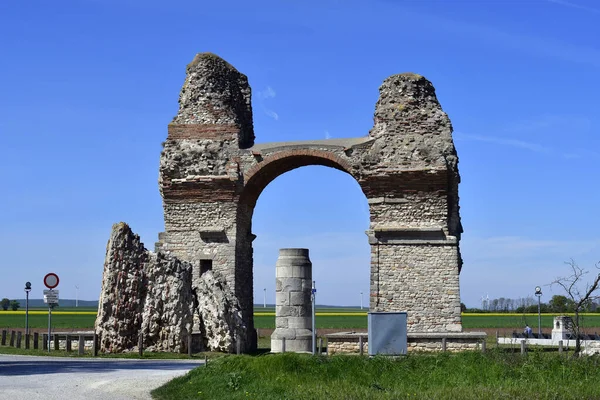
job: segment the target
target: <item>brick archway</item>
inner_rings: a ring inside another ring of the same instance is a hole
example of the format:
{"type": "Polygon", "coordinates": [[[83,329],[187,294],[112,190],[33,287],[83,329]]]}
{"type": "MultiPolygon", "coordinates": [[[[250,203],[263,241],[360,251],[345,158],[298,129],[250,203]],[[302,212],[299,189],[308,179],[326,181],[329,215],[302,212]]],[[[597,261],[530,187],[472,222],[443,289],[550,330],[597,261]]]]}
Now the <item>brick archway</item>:
{"type": "MultiPolygon", "coordinates": [[[[252,330],[252,240],[251,221],[254,207],[261,192],[276,177],[295,168],[308,165],[323,165],[349,173],[357,180],[369,203],[370,221],[368,239],[371,246],[370,287],[370,309],[377,311],[408,311],[408,332],[442,333],[462,331],[460,308],[459,274],[462,263],[459,246],[462,227],[460,222],[458,188],[459,183],[458,158],[452,137],[452,124],[437,99],[433,85],[421,75],[406,73],[390,76],[381,85],[372,129],[362,137],[294,142],[256,144],[252,119],[251,93],[247,78],[228,63],[213,54],[200,54],[188,65],[186,79],[181,92],[179,112],[169,125],[168,136],[161,153],[159,182],[165,217],[165,232],[160,235],[159,248],[195,265],[195,276],[210,265],[223,284],[230,288],[240,305],[244,323],[252,330]]],[[[248,336],[244,340],[246,350],[256,345],[256,339],[248,336]]]]}
{"type": "Polygon", "coordinates": [[[306,166],[324,166],[333,168],[352,175],[352,167],[350,163],[331,151],[310,149],[293,149],[278,151],[268,156],[259,163],[249,168],[244,174],[244,188],[240,198],[240,202],[254,207],[258,198],[267,185],[279,176],[294,169],[306,166]]]}

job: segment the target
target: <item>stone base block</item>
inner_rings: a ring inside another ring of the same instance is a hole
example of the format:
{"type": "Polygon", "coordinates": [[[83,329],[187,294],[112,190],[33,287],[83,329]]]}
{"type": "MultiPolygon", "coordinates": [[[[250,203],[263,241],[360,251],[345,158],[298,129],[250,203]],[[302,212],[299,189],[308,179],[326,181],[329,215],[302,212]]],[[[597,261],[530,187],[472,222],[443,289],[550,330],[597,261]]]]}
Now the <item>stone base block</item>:
{"type": "MultiPolygon", "coordinates": [[[[435,333],[425,332],[409,332],[407,335],[408,352],[435,352],[444,351],[455,352],[469,350],[482,350],[482,344],[487,335],[483,332],[439,332],[435,333]]],[[[327,341],[327,350],[328,354],[342,353],[360,353],[360,338],[362,338],[363,348],[363,353],[367,355],[368,349],[368,334],[364,332],[344,332],[342,333],[335,333],[326,335],[327,341]]]]}
{"type": "Polygon", "coordinates": [[[308,329],[281,329],[277,328],[271,336],[271,352],[278,353],[284,351],[283,347],[283,343],[285,339],[285,352],[312,352],[312,331],[308,329]]]}
{"type": "Polygon", "coordinates": [[[301,336],[294,339],[276,339],[272,337],[271,340],[271,353],[279,353],[284,352],[283,345],[284,340],[285,340],[285,352],[307,352],[312,353],[312,336],[301,336]]]}

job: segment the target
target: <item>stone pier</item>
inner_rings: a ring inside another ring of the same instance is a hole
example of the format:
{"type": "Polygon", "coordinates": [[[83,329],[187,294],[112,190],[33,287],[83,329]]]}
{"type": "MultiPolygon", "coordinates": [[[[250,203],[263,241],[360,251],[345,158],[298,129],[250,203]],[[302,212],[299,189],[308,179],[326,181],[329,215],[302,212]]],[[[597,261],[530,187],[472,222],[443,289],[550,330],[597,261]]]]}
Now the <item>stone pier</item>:
{"type": "Polygon", "coordinates": [[[276,265],[276,328],[271,337],[271,352],[312,352],[312,344],[311,299],[312,277],[312,264],[309,258],[309,249],[290,248],[288,249],[280,249],[279,256],[276,265]]]}

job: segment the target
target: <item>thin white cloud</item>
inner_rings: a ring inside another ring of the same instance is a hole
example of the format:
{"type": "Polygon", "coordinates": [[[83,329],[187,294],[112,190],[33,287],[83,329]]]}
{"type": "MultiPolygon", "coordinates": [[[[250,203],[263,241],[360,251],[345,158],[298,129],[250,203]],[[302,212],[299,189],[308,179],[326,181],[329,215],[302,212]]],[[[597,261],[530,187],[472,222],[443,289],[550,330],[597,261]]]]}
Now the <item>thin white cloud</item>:
{"type": "Polygon", "coordinates": [[[267,109],[264,110],[266,114],[267,115],[277,121],[279,120],[279,116],[275,111],[267,109]]]}
{"type": "Polygon", "coordinates": [[[421,19],[430,26],[447,34],[455,34],[463,36],[472,41],[482,41],[487,44],[492,43],[505,47],[517,50],[529,55],[535,55],[556,58],[571,62],[592,65],[600,68],[600,50],[596,48],[558,40],[551,38],[518,34],[498,29],[493,26],[470,23],[465,21],[449,19],[435,15],[412,12],[405,12],[406,16],[410,14],[421,19]]]}
{"type": "Polygon", "coordinates": [[[503,130],[504,132],[519,133],[528,133],[544,131],[551,129],[555,130],[559,129],[570,132],[587,131],[591,129],[592,123],[590,119],[586,117],[575,115],[545,114],[507,125],[503,130]]]}
{"type": "Polygon", "coordinates": [[[581,10],[594,13],[600,14],[600,9],[593,8],[562,0],[547,0],[548,2],[556,4],[567,7],[581,10]]]}
{"type": "Polygon", "coordinates": [[[582,149],[578,149],[568,153],[563,154],[563,158],[569,160],[587,158],[600,158],[600,153],[588,150],[582,149]]]}
{"type": "Polygon", "coordinates": [[[514,147],[525,149],[535,152],[540,153],[551,153],[551,149],[545,146],[536,143],[528,142],[516,139],[511,139],[487,136],[467,134],[463,133],[455,133],[454,137],[458,140],[465,140],[485,142],[514,147]]]}
{"type": "Polygon", "coordinates": [[[328,130],[325,130],[325,139],[331,139],[331,136],[328,130]]]}
{"type": "Polygon", "coordinates": [[[557,277],[569,272],[564,263],[572,258],[582,267],[587,270],[594,270],[600,256],[600,237],[579,240],[575,239],[535,238],[520,236],[474,237],[467,234],[461,239],[461,251],[464,262],[460,277],[461,289],[461,300],[468,305],[477,305],[481,295],[489,294],[490,298],[504,297],[509,298],[525,297],[533,292],[533,288],[537,285],[544,287],[544,295],[549,299],[553,293],[558,294],[559,290],[555,291],[547,285],[557,277]]]}
{"type": "Polygon", "coordinates": [[[600,238],[593,238],[586,240],[578,240],[534,239],[517,236],[503,236],[484,238],[469,238],[467,235],[462,242],[465,249],[469,249],[471,256],[476,260],[485,261],[490,261],[494,259],[505,259],[505,260],[517,258],[521,259],[545,257],[556,257],[558,261],[591,253],[591,252],[600,248],[600,238]]]}
{"type": "Polygon", "coordinates": [[[276,92],[271,86],[267,86],[264,90],[257,92],[258,103],[265,114],[276,121],[278,121],[279,117],[278,113],[271,109],[265,106],[265,100],[272,99],[276,97],[276,92]]]}
{"type": "Polygon", "coordinates": [[[257,94],[260,99],[267,99],[276,97],[276,93],[272,87],[268,86],[267,86],[265,90],[260,91],[259,90],[257,94]]]}

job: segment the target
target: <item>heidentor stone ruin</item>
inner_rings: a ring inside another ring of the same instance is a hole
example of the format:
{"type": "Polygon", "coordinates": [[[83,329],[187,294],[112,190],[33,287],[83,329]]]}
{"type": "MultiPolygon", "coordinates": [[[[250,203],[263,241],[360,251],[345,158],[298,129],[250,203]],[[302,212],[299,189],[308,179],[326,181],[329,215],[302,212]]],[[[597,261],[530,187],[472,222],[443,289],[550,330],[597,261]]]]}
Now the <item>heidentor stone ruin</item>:
{"type": "Polygon", "coordinates": [[[309,165],[322,165],[343,171],[356,179],[368,201],[370,212],[370,223],[366,238],[371,246],[370,281],[370,310],[375,311],[404,311],[408,313],[408,333],[425,339],[446,334],[456,337],[462,332],[459,285],[459,275],[462,264],[459,245],[462,228],[460,221],[458,187],[459,183],[458,158],[452,137],[452,124],[437,99],[433,85],[421,75],[404,73],[388,77],[380,87],[372,129],[362,137],[277,143],[255,143],[250,88],[247,77],[221,58],[211,53],[200,53],[187,67],[185,80],[179,96],[179,111],[167,128],[167,135],[160,158],[159,187],[163,202],[165,227],[153,252],[146,250],[128,226],[122,223],[114,225],[107,249],[99,311],[96,327],[104,351],[125,351],[135,349],[141,333],[145,345],[158,350],[183,351],[187,348],[187,336],[192,335],[200,349],[227,351],[256,349],[256,332],[253,325],[253,248],[252,215],[257,201],[264,188],[278,176],[296,168],[309,165]]]}

